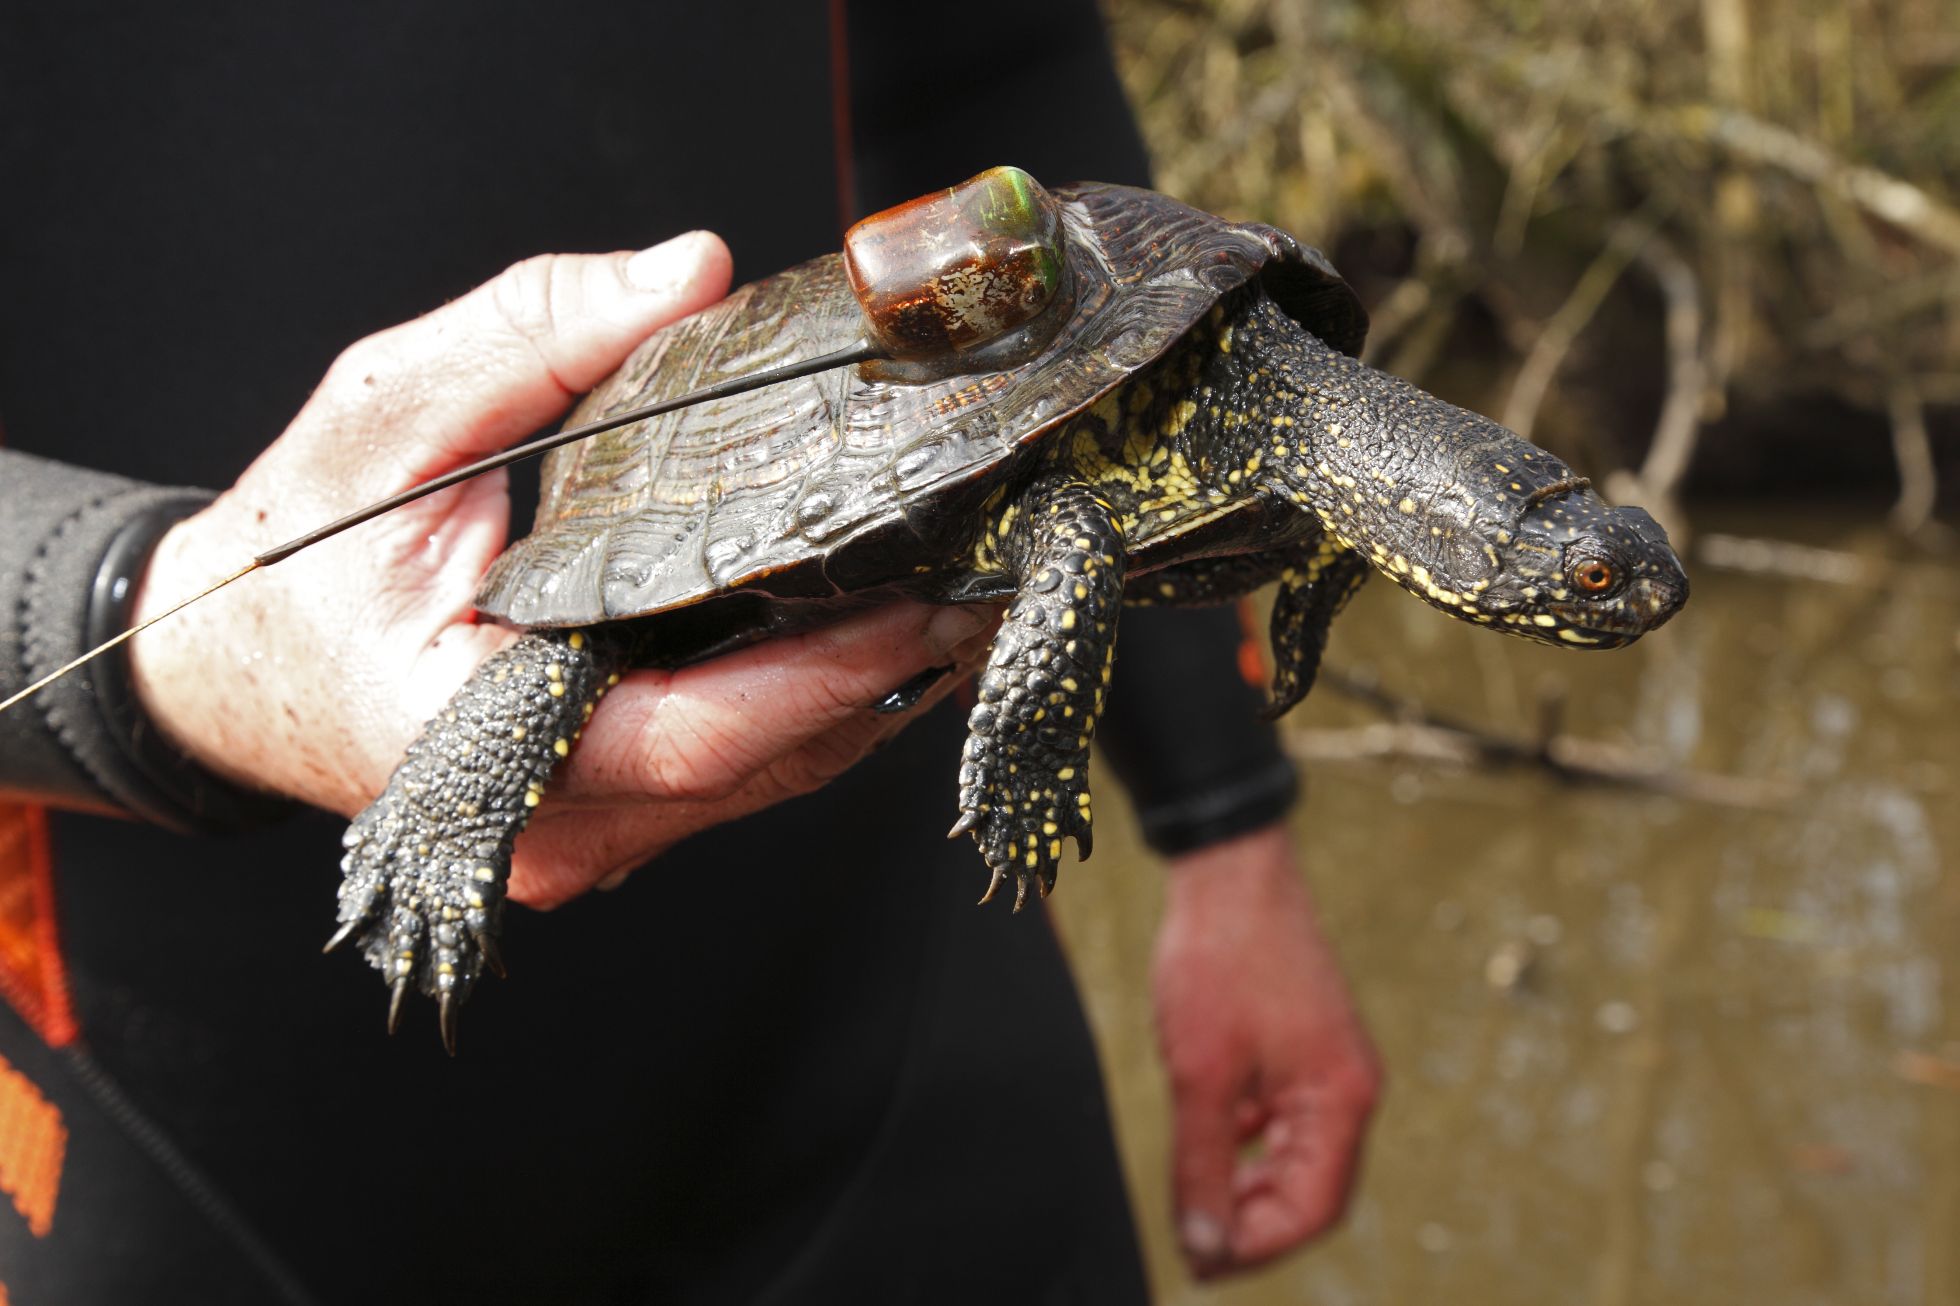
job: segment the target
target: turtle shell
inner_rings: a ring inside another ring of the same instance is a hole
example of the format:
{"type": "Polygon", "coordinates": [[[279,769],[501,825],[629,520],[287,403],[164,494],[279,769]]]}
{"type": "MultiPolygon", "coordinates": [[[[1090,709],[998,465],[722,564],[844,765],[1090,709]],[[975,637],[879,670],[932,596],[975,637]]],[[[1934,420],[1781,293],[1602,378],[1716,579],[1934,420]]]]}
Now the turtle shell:
{"type": "MultiPolygon", "coordinates": [[[[481,610],[526,627],[564,626],[641,617],[718,599],[727,621],[769,624],[768,610],[919,581],[950,564],[970,534],[982,501],[1033,444],[1161,356],[1222,296],[1258,275],[1288,314],[1335,348],[1357,354],[1368,324],[1358,300],[1320,252],[1271,227],[1226,221],[1150,191],[1086,183],[1057,190],[1075,298],[1070,317],[1038,356],[1005,370],[901,384],[849,367],[652,418],[558,450],[546,460],[536,529],[497,560],[477,597],[481,610]]],[[[721,303],[653,335],[570,418],[583,423],[730,377],[845,347],[862,335],[861,317],[838,255],[827,256],[738,289],[721,303]]]]}

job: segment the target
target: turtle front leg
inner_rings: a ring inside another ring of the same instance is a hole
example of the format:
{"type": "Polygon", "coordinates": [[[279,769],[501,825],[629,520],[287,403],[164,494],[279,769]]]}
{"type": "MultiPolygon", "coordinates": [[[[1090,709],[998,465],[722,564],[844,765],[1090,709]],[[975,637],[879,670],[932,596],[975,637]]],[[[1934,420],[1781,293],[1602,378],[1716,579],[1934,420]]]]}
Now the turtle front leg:
{"type": "Polygon", "coordinates": [[[1017,879],[1016,910],[1022,906],[1031,878],[1044,897],[1054,884],[1063,838],[1073,837],[1080,859],[1091,854],[1091,804],[1087,781],[1089,747],[1110,680],[1125,572],[1125,548],[1112,508],[1086,484],[1066,476],[1040,478],[998,517],[988,540],[1018,588],[980,679],[959,777],[961,814],[951,833],[971,832],[993,875],[983,901],[989,901],[1010,873],[1017,879]]]}
{"type": "Polygon", "coordinates": [[[1274,676],[1270,700],[1261,713],[1268,720],[1284,714],[1304,698],[1314,682],[1332,622],[1371,571],[1363,556],[1326,536],[1316,544],[1292,553],[1280,573],[1271,619],[1270,632],[1274,661],[1274,676]]]}
{"type": "Polygon", "coordinates": [[[484,967],[502,973],[497,943],[514,841],[541,800],[544,786],[556,763],[567,756],[595,705],[626,664],[628,651],[617,637],[577,630],[529,633],[485,662],[410,747],[381,795],[352,822],[345,836],[338,915],[341,927],[326,947],[330,951],[351,937],[392,988],[388,1022],[392,1033],[411,982],[439,1002],[442,1041],[454,1055],[458,1011],[484,967]]]}
{"type": "Polygon", "coordinates": [[[1203,607],[1235,600],[1277,579],[1279,583],[1272,610],[1270,632],[1274,663],[1271,697],[1261,714],[1269,720],[1283,714],[1304,698],[1314,682],[1330,625],[1371,570],[1361,556],[1325,536],[1295,548],[1198,560],[1166,567],[1133,580],[1125,601],[1142,605],[1203,607]]]}

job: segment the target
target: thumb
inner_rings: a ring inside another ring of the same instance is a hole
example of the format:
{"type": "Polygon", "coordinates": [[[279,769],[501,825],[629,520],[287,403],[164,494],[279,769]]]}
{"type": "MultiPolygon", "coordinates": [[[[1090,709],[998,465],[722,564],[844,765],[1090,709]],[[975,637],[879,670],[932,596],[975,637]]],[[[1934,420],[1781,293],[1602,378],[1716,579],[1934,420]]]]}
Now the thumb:
{"type": "Polygon", "coordinates": [[[726,246],[713,233],[691,232],[645,250],[595,255],[546,254],[524,260],[454,301],[420,318],[359,341],[337,359],[305,415],[324,420],[297,422],[293,432],[316,456],[339,462],[337,484],[358,484],[363,494],[381,494],[504,447],[556,419],[572,399],[608,376],[652,332],[723,297],[732,266],[726,246]]]}
{"type": "Polygon", "coordinates": [[[1233,1196],[1232,1185],[1237,1153],[1237,1140],[1232,1097],[1222,1076],[1201,1074],[1183,1078],[1174,1085],[1175,1105],[1173,1175],[1179,1240],[1194,1271],[1200,1274],[1229,1258],[1233,1196]]]}

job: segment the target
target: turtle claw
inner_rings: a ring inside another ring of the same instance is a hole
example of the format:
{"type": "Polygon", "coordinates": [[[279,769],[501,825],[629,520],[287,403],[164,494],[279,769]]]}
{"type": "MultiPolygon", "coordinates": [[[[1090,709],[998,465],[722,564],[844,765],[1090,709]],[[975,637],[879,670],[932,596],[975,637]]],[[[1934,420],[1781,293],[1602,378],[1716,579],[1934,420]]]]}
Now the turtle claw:
{"type": "Polygon", "coordinates": [[[322,954],[331,954],[355,934],[364,922],[365,917],[356,917],[345,921],[322,948],[322,954]]]}
{"type": "Polygon", "coordinates": [[[1029,877],[1024,874],[1016,876],[1016,894],[1013,909],[1013,914],[1019,914],[1025,904],[1029,877]]]}
{"type": "Polygon", "coordinates": [[[453,1058],[457,1052],[457,1036],[461,1002],[454,989],[442,992],[439,1002],[439,1024],[441,1037],[445,1050],[453,1058]]]}
{"type": "Polygon", "coordinates": [[[474,936],[474,940],[485,967],[500,979],[508,979],[508,972],[496,936],[486,931],[479,931],[474,936]]]}
{"type": "Polygon", "coordinates": [[[1004,873],[997,868],[992,871],[991,878],[987,888],[982,897],[978,901],[978,905],[984,906],[993,899],[1005,879],[1004,873]]]}
{"type": "Polygon", "coordinates": [[[404,973],[393,983],[387,1018],[387,1030],[390,1036],[394,1035],[398,1028],[404,998],[410,986],[410,978],[404,973]]]}
{"type": "MultiPolygon", "coordinates": [[[[981,813],[977,808],[969,808],[962,813],[945,836],[950,840],[974,829],[979,824],[981,813]]],[[[998,884],[998,872],[994,883],[998,884]]],[[[987,895],[991,897],[992,887],[987,895]]],[[[988,900],[983,897],[982,902],[988,900]]]]}

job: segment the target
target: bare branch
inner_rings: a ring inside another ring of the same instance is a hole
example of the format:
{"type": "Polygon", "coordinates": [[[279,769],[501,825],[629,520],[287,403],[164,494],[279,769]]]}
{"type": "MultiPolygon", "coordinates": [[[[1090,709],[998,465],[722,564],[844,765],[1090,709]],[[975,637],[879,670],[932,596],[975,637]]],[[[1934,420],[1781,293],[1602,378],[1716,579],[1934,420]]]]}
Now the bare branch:
{"type": "Polygon", "coordinates": [[[1901,376],[1889,387],[1888,402],[1895,459],[1899,470],[1900,490],[1890,516],[1893,527],[1910,538],[1924,533],[1930,524],[1938,490],[1937,474],[1921,398],[1910,378],[1901,376]]]}
{"type": "Polygon", "coordinates": [[[1631,260],[1653,235],[1661,219],[1658,211],[1650,207],[1621,219],[1613,228],[1605,246],[1583,272],[1558,310],[1548,320],[1520,369],[1499,421],[1529,439],[1544,397],[1563,360],[1631,260]]]}
{"type": "Polygon", "coordinates": [[[1707,383],[1702,351],[1703,320],[1698,277],[1667,240],[1658,236],[1639,251],[1637,257],[1658,283],[1666,303],[1665,324],[1668,376],[1666,394],[1647,455],[1629,494],[1621,495],[1615,486],[1615,497],[1647,500],[1654,515],[1673,533],[1684,527],[1678,494],[1691,462],[1700,432],[1700,415],[1707,383]]]}
{"type": "Polygon", "coordinates": [[[1706,773],[1671,767],[1655,752],[1569,736],[1552,729],[1531,740],[1508,736],[1458,721],[1384,690],[1372,677],[1324,667],[1319,680],[1331,690],[1393,718],[1389,722],[1349,729],[1317,728],[1292,732],[1287,740],[1290,753],[1304,761],[1409,760],[1456,767],[1532,767],[1569,782],[1613,784],[1715,805],[1757,809],[1778,807],[1796,799],[1800,791],[1794,781],[1706,773]]]}

